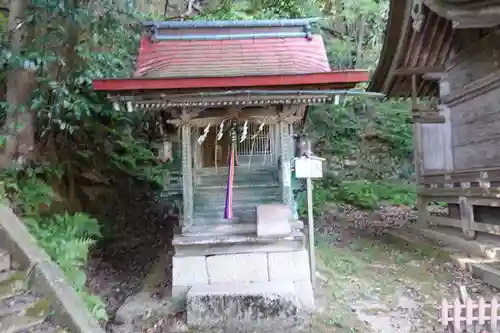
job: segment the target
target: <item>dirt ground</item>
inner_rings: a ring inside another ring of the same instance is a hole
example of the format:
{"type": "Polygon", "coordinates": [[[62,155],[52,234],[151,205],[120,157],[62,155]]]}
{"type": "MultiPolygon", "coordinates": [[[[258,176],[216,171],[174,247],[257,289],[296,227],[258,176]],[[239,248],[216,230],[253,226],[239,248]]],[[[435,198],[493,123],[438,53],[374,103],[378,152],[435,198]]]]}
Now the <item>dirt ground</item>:
{"type": "MultiPolygon", "coordinates": [[[[425,244],[419,247],[409,247],[389,236],[373,236],[365,230],[355,229],[354,224],[343,220],[341,216],[317,224],[316,241],[318,274],[316,294],[317,310],[312,325],[301,332],[322,333],[339,332],[343,333],[362,332],[405,333],[442,331],[438,321],[437,305],[444,296],[450,298],[458,296],[458,284],[466,286],[470,296],[483,296],[487,299],[497,291],[472,278],[469,274],[456,270],[446,254],[430,244],[425,244]]],[[[163,261],[160,266],[169,268],[172,254],[170,243],[173,223],[168,220],[160,202],[156,203],[146,215],[141,206],[136,210],[143,213],[135,215],[127,214],[113,215],[113,231],[114,241],[107,241],[105,247],[94,249],[87,268],[90,289],[103,297],[107,305],[111,320],[107,328],[109,332],[130,332],[118,323],[113,321],[115,312],[129,296],[136,294],[145,285],[159,258],[163,261]]],[[[139,331],[151,333],[174,332],[188,332],[182,321],[182,313],[156,320],[144,322],[139,331]]],[[[164,286],[155,286],[151,289],[166,288],[171,282],[169,278],[161,279],[164,286]]],[[[110,205],[110,211],[121,211],[110,205]]],[[[129,202],[145,202],[142,198],[129,202]]],[[[171,270],[161,269],[163,275],[171,270]]]]}
{"type": "Polygon", "coordinates": [[[418,246],[409,246],[405,243],[390,236],[371,236],[362,231],[350,228],[336,220],[320,227],[317,238],[318,276],[317,301],[319,310],[309,331],[314,333],[333,332],[401,333],[426,332],[442,332],[443,328],[438,324],[438,304],[445,297],[451,300],[459,295],[459,285],[466,286],[469,296],[489,298],[498,291],[471,277],[468,273],[457,270],[449,260],[446,254],[429,243],[418,246]]]}

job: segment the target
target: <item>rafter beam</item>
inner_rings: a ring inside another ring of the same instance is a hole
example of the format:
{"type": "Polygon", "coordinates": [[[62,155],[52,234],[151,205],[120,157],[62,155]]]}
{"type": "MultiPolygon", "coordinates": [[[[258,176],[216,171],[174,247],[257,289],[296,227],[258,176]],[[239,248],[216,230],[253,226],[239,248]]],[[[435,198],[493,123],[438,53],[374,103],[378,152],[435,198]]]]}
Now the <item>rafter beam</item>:
{"type": "Polygon", "coordinates": [[[445,70],[444,66],[437,66],[435,67],[417,67],[403,68],[399,68],[393,71],[393,75],[398,76],[402,76],[421,75],[426,75],[436,73],[441,73],[445,72],[445,70]]]}

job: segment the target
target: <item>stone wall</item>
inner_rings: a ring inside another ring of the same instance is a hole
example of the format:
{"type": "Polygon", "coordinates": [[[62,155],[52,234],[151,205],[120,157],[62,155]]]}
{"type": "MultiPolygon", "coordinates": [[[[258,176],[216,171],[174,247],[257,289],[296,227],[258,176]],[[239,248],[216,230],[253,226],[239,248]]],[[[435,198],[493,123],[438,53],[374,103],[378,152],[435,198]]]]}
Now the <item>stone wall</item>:
{"type": "Polygon", "coordinates": [[[173,282],[174,292],[181,296],[186,293],[192,286],[243,283],[276,282],[290,282],[294,283],[299,294],[303,291],[299,297],[304,306],[310,308],[314,307],[314,299],[312,294],[308,256],[308,251],[304,249],[299,251],[242,253],[208,256],[174,257],[173,262],[173,282]]]}

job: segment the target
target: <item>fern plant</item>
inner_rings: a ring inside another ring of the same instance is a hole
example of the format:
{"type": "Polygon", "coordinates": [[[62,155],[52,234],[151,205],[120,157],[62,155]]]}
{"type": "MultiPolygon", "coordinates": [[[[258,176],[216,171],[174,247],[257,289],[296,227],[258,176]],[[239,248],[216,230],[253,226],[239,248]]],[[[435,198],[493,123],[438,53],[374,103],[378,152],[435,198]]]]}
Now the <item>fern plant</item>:
{"type": "Polygon", "coordinates": [[[83,269],[88,256],[89,248],[95,244],[95,239],[101,236],[99,224],[97,220],[82,213],[78,213],[71,215],[67,213],[63,215],[55,215],[37,220],[28,218],[27,223],[30,230],[37,240],[39,244],[59,266],[65,275],[67,279],[84,300],[92,314],[98,319],[107,320],[107,315],[105,309],[105,305],[99,297],[88,294],[85,286],[87,277],[83,269]]]}
{"type": "Polygon", "coordinates": [[[55,173],[49,168],[32,168],[28,167],[21,169],[3,169],[0,185],[0,198],[4,204],[14,205],[19,214],[21,214],[28,228],[39,244],[55,262],[59,265],[67,280],[85,302],[90,312],[99,320],[107,320],[106,308],[104,302],[97,296],[89,294],[86,289],[86,275],[83,269],[86,262],[90,247],[94,245],[97,239],[101,237],[100,226],[97,220],[83,213],[68,214],[70,213],[42,215],[40,211],[41,206],[50,207],[57,196],[49,185],[43,181],[43,176],[55,173]]]}

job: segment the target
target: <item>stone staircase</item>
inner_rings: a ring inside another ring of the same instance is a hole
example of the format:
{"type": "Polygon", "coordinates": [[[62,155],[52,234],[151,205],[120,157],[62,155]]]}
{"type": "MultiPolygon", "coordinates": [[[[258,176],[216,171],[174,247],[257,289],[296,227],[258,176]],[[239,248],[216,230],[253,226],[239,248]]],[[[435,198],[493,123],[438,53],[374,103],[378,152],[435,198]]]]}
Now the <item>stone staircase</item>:
{"type": "Polygon", "coordinates": [[[51,302],[45,298],[39,296],[30,286],[30,273],[15,268],[20,266],[12,262],[10,253],[0,249],[0,332],[5,333],[65,333],[67,331],[52,323],[50,316],[53,311],[51,306],[51,302]]]}
{"type": "Polygon", "coordinates": [[[256,207],[261,204],[281,202],[281,190],[278,182],[277,169],[266,168],[249,170],[244,167],[236,168],[233,190],[233,220],[224,220],[224,213],[227,183],[227,169],[220,170],[216,173],[213,169],[197,173],[197,183],[194,195],[194,212],[193,225],[189,231],[201,235],[250,234],[256,231],[256,207]]]}

